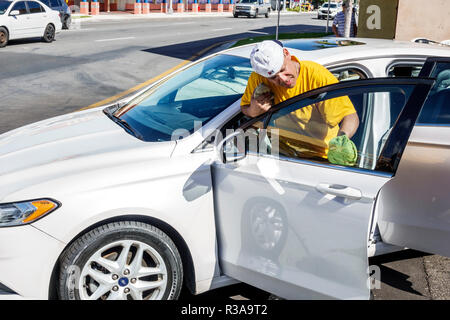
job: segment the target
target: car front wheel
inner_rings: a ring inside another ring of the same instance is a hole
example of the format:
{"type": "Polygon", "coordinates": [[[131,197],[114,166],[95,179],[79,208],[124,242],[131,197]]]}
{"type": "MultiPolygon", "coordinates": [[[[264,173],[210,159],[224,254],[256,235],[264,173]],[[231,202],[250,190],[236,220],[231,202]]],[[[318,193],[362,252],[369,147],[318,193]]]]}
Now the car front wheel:
{"type": "Polygon", "coordinates": [[[182,261],[176,246],[170,238],[158,228],[145,223],[130,221],[122,221],[104,225],[92,230],[75,240],[67,249],[62,256],[60,262],[60,271],[58,291],[60,299],[71,300],[170,300],[178,298],[181,290],[183,279],[182,261]]]}
{"type": "Polygon", "coordinates": [[[49,43],[53,41],[54,41],[55,37],[55,28],[52,24],[48,24],[44,32],[43,39],[43,41],[49,43]]]}
{"type": "Polygon", "coordinates": [[[8,31],[4,27],[0,27],[0,48],[5,47],[7,44],[9,39],[9,35],[8,31]]]}

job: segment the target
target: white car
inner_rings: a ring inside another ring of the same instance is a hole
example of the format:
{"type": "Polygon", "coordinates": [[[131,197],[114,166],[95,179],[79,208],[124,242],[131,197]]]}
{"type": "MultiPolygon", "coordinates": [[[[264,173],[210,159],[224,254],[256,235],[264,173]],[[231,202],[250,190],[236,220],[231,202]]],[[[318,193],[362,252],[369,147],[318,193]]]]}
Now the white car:
{"type": "Polygon", "coordinates": [[[0,287],[4,298],[67,299],[176,299],[183,285],[196,294],[241,281],[288,299],[368,299],[370,291],[368,257],[407,248],[450,256],[450,225],[448,187],[450,179],[450,114],[447,105],[450,86],[450,50],[438,46],[383,40],[334,38],[284,41],[284,45],[297,57],[322,63],[342,82],[299,95],[278,105],[256,119],[247,119],[240,111],[240,99],[251,71],[249,57],[253,45],[226,50],[192,63],[117,104],[64,115],[25,126],[0,135],[0,287]],[[360,125],[353,139],[357,149],[357,163],[352,166],[335,165],[320,157],[304,157],[297,144],[313,144],[314,136],[299,138],[300,133],[282,126],[297,109],[347,95],[359,113],[360,125]]]}
{"type": "Polygon", "coordinates": [[[34,0],[29,0],[25,1],[17,0],[12,1],[8,0],[0,0],[0,47],[5,47],[9,40],[38,37],[41,37],[44,42],[51,42],[55,39],[55,35],[61,31],[62,25],[59,11],[51,9],[40,1],[34,0]]]}
{"type": "Polygon", "coordinates": [[[318,8],[318,19],[327,19],[327,15],[329,14],[329,18],[330,20],[334,19],[334,18],[338,12],[342,11],[342,6],[340,3],[332,2],[329,5],[326,1],[322,6],[318,8]]]}

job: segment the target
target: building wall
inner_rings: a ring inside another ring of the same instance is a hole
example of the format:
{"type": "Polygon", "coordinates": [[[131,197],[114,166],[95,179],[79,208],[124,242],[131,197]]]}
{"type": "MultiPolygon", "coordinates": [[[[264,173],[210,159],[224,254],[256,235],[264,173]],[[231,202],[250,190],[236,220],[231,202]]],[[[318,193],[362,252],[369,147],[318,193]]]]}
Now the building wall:
{"type": "Polygon", "coordinates": [[[421,37],[436,41],[450,40],[450,0],[399,0],[395,39],[400,40],[412,40],[410,39],[421,37]]]}

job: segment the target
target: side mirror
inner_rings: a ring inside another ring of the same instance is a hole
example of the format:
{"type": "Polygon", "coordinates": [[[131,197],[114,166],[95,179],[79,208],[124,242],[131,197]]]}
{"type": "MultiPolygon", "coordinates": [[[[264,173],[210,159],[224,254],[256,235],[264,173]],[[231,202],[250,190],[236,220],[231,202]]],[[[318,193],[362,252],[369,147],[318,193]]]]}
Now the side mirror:
{"type": "Polygon", "coordinates": [[[11,16],[15,16],[20,15],[20,11],[18,10],[12,10],[9,15],[11,16]]]}
{"type": "Polygon", "coordinates": [[[243,131],[239,130],[226,137],[217,145],[217,149],[218,157],[222,163],[235,162],[243,159],[246,157],[247,151],[245,136],[243,131]]]}

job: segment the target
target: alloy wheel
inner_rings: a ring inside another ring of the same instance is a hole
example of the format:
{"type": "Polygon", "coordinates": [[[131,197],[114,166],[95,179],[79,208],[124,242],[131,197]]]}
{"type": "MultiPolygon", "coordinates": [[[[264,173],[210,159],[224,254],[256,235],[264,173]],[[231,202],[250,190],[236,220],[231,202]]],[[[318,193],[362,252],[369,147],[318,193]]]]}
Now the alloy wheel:
{"type": "Polygon", "coordinates": [[[106,245],[95,252],[86,263],[81,271],[78,286],[81,299],[94,300],[158,300],[162,298],[168,284],[166,264],[160,254],[153,248],[147,244],[139,241],[131,240],[122,240],[106,245]]]}

